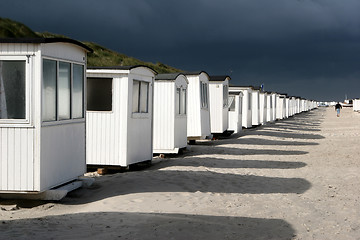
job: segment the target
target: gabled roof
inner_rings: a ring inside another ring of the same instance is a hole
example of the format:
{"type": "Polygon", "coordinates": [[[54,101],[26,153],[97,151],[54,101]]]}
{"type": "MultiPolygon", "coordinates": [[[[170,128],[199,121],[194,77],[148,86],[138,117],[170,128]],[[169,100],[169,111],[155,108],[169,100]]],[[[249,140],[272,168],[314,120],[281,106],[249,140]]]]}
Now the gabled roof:
{"type": "Polygon", "coordinates": [[[77,45],[81,47],[90,52],[94,52],[93,51],[91,48],[84,44],[76,40],[67,38],[42,38],[38,37],[40,38],[0,38],[0,43],[31,43],[35,44],[50,43],[69,43],[77,45]]]}
{"type": "Polygon", "coordinates": [[[225,81],[226,79],[231,80],[231,77],[226,75],[219,75],[217,76],[210,76],[209,82],[210,81],[225,81]]]}

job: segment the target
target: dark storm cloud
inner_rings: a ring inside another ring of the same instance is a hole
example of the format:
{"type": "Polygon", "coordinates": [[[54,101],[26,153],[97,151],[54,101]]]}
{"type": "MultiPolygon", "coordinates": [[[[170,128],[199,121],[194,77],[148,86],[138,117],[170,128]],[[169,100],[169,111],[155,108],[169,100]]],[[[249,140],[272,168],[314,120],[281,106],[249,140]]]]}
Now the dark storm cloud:
{"type": "Polygon", "coordinates": [[[47,31],[67,35],[75,39],[93,41],[115,50],[148,61],[160,61],[185,70],[204,70],[211,74],[231,74],[233,83],[254,85],[265,83],[266,89],[312,98],[324,98],[341,100],[346,92],[351,97],[360,97],[360,0],[230,0],[191,0],[186,1],[160,0],[109,0],[105,1],[85,0],[69,1],[37,0],[31,1],[13,0],[6,3],[0,3],[0,16],[10,18],[24,23],[37,31],[47,31]]]}

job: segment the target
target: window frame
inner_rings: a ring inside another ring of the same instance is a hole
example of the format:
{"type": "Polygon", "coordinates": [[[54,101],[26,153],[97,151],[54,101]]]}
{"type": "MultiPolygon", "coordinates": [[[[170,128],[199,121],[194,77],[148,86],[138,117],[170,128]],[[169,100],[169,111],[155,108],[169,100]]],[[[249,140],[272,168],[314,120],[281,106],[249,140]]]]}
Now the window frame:
{"type": "Polygon", "coordinates": [[[185,117],[187,114],[187,88],[183,86],[175,86],[175,115],[178,117],[185,117]],[[179,99],[177,93],[179,89],[179,99]],[[186,100],[183,100],[184,99],[186,100]]]}
{"type": "Polygon", "coordinates": [[[131,114],[132,118],[149,118],[151,111],[151,86],[151,82],[143,79],[132,79],[131,84],[130,82],[132,90],[128,93],[132,95],[128,97],[131,99],[131,107],[128,108],[131,110],[131,114]],[[147,84],[147,91],[146,108],[146,112],[141,112],[142,107],[141,106],[141,91],[142,93],[141,86],[142,84],[140,83],[144,83],[147,84]],[[134,81],[140,82],[139,83],[139,87],[137,92],[138,106],[137,108],[138,112],[134,112],[133,109],[133,98],[134,93],[133,91],[134,81]]]}
{"type": "Polygon", "coordinates": [[[66,59],[56,58],[45,56],[41,58],[41,117],[40,115],[41,121],[41,125],[46,126],[66,124],[82,122],[85,122],[86,108],[86,95],[85,91],[86,87],[86,63],[83,62],[73,61],[66,59]],[[43,60],[48,60],[55,61],[57,66],[56,79],[56,101],[55,105],[56,107],[56,115],[55,120],[44,121],[42,117],[43,103],[43,95],[44,97],[43,89],[44,85],[43,84],[43,60]],[[59,66],[60,62],[66,63],[70,63],[70,119],[59,119],[58,102],[58,90],[59,70],[59,66]],[[82,118],[73,118],[73,77],[74,79],[73,72],[74,72],[73,67],[74,63],[75,64],[83,66],[83,104],[82,108],[83,116],[82,118]]]}
{"type": "Polygon", "coordinates": [[[209,106],[208,101],[209,101],[208,96],[208,83],[204,82],[205,81],[200,81],[200,105],[201,109],[208,109],[209,106]]]}
{"type": "Polygon", "coordinates": [[[235,112],[236,110],[236,95],[230,95],[229,93],[228,100],[229,105],[228,107],[228,111],[231,112],[235,112]],[[232,101],[229,100],[232,99],[232,101]],[[233,109],[232,107],[233,105],[233,109]]]}
{"type": "Polygon", "coordinates": [[[229,86],[226,84],[224,84],[223,87],[223,109],[231,107],[229,105],[229,86]]]}
{"type": "MultiPolygon", "coordinates": [[[[105,79],[111,81],[111,110],[88,110],[88,100],[87,103],[86,110],[84,111],[88,112],[92,112],[107,113],[113,113],[114,103],[114,79],[116,78],[108,77],[93,77],[87,76],[86,79],[86,86],[89,79],[100,79],[104,80],[105,79]]],[[[84,90],[85,97],[86,99],[88,95],[87,93],[88,89],[88,85],[86,89],[87,89],[86,94],[84,90]]],[[[84,85],[83,87],[85,87],[84,85]]]]}
{"type": "Polygon", "coordinates": [[[3,61],[24,61],[25,63],[25,118],[23,119],[0,119],[0,127],[23,127],[21,126],[27,127],[31,126],[32,122],[31,105],[31,96],[32,82],[31,84],[32,68],[33,63],[32,59],[33,55],[2,55],[4,56],[0,56],[0,60],[3,61]]]}

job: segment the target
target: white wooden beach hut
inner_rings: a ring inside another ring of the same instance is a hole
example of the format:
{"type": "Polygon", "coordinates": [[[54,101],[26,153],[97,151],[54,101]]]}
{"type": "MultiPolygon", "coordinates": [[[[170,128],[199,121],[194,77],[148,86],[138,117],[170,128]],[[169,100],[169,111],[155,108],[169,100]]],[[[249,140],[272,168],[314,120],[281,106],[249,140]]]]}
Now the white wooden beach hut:
{"type": "Polygon", "coordinates": [[[285,99],[285,112],[284,117],[287,118],[289,117],[290,105],[290,98],[286,96],[285,99]]]}
{"type": "Polygon", "coordinates": [[[277,103],[276,112],[276,119],[281,120],[279,119],[283,119],[285,118],[286,104],[285,100],[286,96],[285,94],[278,94],[277,97],[277,101],[276,105],[277,103]]]}
{"type": "Polygon", "coordinates": [[[295,113],[297,114],[301,112],[301,98],[299,97],[295,97],[295,103],[296,101],[295,105],[295,109],[296,109],[295,113]]]}
{"type": "Polygon", "coordinates": [[[251,106],[252,114],[252,124],[253,126],[257,126],[261,124],[260,119],[260,87],[253,87],[252,94],[252,102],[251,106]]]}
{"type": "Polygon", "coordinates": [[[271,122],[275,120],[273,116],[274,116],[273,113],[273,104],[272,97],[273,93],[269,92],[267,92],[266,97],[267,95],[266,99],[267,103],[266,107],[267,105],[266,112],[267,110],[266,117],[266,122],[271,122]]]}
{"type": "Polygon", "coordinates": [[[273,91],[271,95],[272,107],[273,107],[272,110],[272,117],[274,121],[277,120],[276,114],[278,106],[277,107],[277,102],[278,94],[274,92],[273,91]]]}
{"type": "Polygon", "coordinates": [[[236,92],[230,92],[229,95],[229,126],[228,130],[237,133],[241,132],[242,128],[242,103],[243,93],[240,91],[236,92]]]}
{"type": "Polygon", "coordinates": [[[248,86],[238,86],[230,85],[229,90],[230,95],[233,92],[237,92],[241,91],[243,93],[242,102],[242,126],[245,128],[251,128],[252,126],[252,96],[251,98],[252,92],[252,87],[248,86]]]}
{"type": "Polygon", "coordinates": [[[86,170],[85,153],[85,104],[84,93],[85,85],[86,53],[92,50],[83,44],[74,40],[58,38],[38,38],[34,39],[0,39],[0,189],[1,197],[7,197],[9,193],[16,194],[15,198],[20,197],[58,200],[79,184],[65,185],[84,174],[86,170]],[[51,189],[63,184],[61,196],[49,196],[51,189]]]}
{"type": "Polygon", "coordinates": [[[359,112],[360,110],[360,99],[354,99],[353,102],[353,111],[355,111],[359,112]]]}
{"type": "Polygon", "coordinates": [[[213,135],[224,134],[228,129],[228,110],[229,86],[229,82],[231,78],[228,76],[210,76],[209,83],[209,94],[210,110],[210,114],[211,132],[213,135]]]}
{"type": "Polygon", "coordinates": [[[188,100],[187,129],[187,139],[193,144],[195,140],[199,140],[208,138],[212,138],[210,124],[210,113],[209,90],[209,75],[204,71],[199,71],[201,72],[185,73],[189,83],[188,86],[188,100]]]}
{"type": "Polygon", "coordinates": [[[152,139],[153,127],[153,85],[156,72],[150,68],[143,66],[117,66],[115,67],[89,67],[87,70],[87,123],[86,127],[87,147],[87,164],[91,166],[104,166],[129,167],[130,165],[142,162],[151,162],[153,153],[153,143],[152,139]]]}
{"type": "Polygon", "coordinates": [[[154,85],[154,116],[153,147],[153,153],[178,153],[180,149],[186,148],[187,144],[187,95],[188,81],[185,75],[178,73],[172,73],[168,74],[160,74],[156,75],[154,85]]]}
{"type": "Polygon", "coordinates": [[[267,93],[265,92],[260,92],[259,95],[259,102],[260,112],[259,110],[260,118],[260,124],[265,124],[267,121],[267,93]]]}

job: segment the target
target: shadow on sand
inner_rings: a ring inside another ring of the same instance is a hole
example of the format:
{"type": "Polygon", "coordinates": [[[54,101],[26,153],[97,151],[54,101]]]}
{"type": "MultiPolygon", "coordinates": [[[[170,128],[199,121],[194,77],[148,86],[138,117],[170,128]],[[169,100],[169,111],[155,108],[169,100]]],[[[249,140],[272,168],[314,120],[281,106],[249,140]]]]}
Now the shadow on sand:
{"type": "Polygon", "coordinates": [[[245,168],[268,169],[295,169],[305,167],[307,163],[301,162],[280,161],[260,160],[246,160],[232,159],[210,158],[201,158],[196,157],[192,158],[187,158],[163,160],[152,167],[152,169],[161,169],[169,167],[178,166],[185,166],[198,167],[200,166],[214,168],[245,168]]]}
{"type": "MultiPolygon", "coordinates": [[[[231,155],[244,155],[242,156],[249,155],[303,155],[308,153],[307,151],[289,150],[284,150],[264,149],[256,149],[244,148],[228,147],[224,147],[220,145],[213,147],[206,152],[208,153],[204,153],[204,150],[199,150],[208,146],[198,146],[194,145],[196,146],[192,146],[191,151],[188,152],[183,155],[186,156],[193,156],[210,154],[231,155]]],[[[241,144],[237,144],[237,146],[241,146],[241,144]]]]}
{"type": "Polygon", "coordinates": [[[295,235],[295,231],[289,223],[280,219],[272,219],[237,217],[197,215],[156,213],[135,213],[113,212],[95,212],[93,213],[81,213],[52,216],[40,218],[27,219],[4,221],[0,224],[0,239],[44,239],[87,239],[157,239],[161,240],[166,239],[233,239],[290,239],[295,235]]]}
{"type": "Polygon", "coordinates": [[[212,193],[230,193],[253,194],[290,193],[300,194],[311,188],[311,183],[302,178],[292,178],[270,177],[250,175],[226,174],[216,172],[209,169],[202,169],[202,171],[191,171],[153,170],[145,170],[145,171],[121,173],[103,176],[96,179],[95,183],[89,188],[76,190],[70,193],[62,202],[69,205],[87,203],[115,196],[136,193],[173,192],[184,192],[193,193],[197,192],[212,193]]]}
{"type": "Polygon", "coordinates": [[[238,138],[226,139],[210,141],[202,141],[196,142],[195,146],[213,146],[229,144],[251,145],[255,145],[274,146],[285,146],[283,145],[290,146],[310,146],[319,145],[319,143],[315,142],[290,141],[284,140],[262,139],[264,138],[241,138],[239,135],[238,138]]]}

